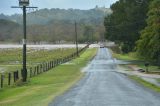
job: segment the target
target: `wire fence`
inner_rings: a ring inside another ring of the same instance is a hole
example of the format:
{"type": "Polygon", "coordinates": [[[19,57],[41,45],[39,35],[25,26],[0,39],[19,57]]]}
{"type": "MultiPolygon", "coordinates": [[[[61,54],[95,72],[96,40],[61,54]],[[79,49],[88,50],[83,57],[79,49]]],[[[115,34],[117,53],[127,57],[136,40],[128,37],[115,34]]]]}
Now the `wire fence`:
{"type": "MultiPolygon", "coordinates": [[[[61,58],[54,60],[42,63],[39,64],[33,67],[28,68],[27,71],[27,77],[30,78],[31,78],[40,74],[48,71],[53,68],[54,68],[59,65],[67,62],[70,61],[78,56],[77,53],[77,52],[75,52],[63,58],[61,58]]],[[[4,73],[6,74],[1,73],[0,76],[0,89],[14,85],[19,82],[22,78],[22,68],[21,70],[17,70],[12,72],[4,73]]],[[[78,55],[79,54],[83,53],[89,46],[89,44],[85,46],[85,47],[78,50],[78,55]]]]}

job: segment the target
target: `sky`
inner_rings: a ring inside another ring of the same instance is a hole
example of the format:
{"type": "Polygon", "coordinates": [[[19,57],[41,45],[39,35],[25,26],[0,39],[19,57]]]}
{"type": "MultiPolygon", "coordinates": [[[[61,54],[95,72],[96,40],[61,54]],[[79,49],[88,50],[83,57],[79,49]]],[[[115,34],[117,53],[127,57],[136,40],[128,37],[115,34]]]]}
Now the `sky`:
{"type": "MultiPolygon", "coordinates": [[[[108,8],[110,7],[110,5],[119,0],[30,0],[30,6],[35,6],[39,8],[37,9],[50,8],[48,9],[53,8],[55,8],[68,9],[68,8],[79,9],[85,10],[94,8],[97,4],[100,7],[104,6],[108,8]]],[[[19,4],[19,0],[0,0],[0,13],[2,13],[8,15],[14,14],[16,13],[20,13],[22,12],[21,9],[13,8],[10,7],[13,6],[18,6],[19,4]]]]}

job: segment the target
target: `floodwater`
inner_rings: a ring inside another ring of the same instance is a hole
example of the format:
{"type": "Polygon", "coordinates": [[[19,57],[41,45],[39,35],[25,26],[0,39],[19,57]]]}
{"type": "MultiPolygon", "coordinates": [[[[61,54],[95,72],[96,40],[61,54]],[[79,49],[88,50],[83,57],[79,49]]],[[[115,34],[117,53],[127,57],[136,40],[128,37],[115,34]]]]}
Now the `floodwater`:
{"type": "MultiPolygon", "coordinates": [[[[75,44],[56,44],[52,45],[27,45],[28,48],[32,48],[35,49],[33,48],[38,49],[49,49],[64,48],[74,48],[77,46],[75,44]]],[[[21,48],[24,46],[22,45],[8,44],[0,44],[0,49],[8,49],[21,48]]],[[[88,44],[79,44],[78,47],[80,47],[81,48],[86,46],[88,44]]],[[[97,47],[100,45],[94,44],[89,47],[97,47]]]]}

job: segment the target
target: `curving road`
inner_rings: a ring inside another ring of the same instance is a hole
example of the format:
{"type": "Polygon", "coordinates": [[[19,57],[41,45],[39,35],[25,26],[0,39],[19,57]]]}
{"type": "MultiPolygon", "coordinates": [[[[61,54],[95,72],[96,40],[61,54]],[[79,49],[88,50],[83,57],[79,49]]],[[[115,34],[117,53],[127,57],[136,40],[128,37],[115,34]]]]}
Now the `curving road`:
{"type": "Polygon", "coordinates": [[[90,63],[84,71],[86,72],[86,73],[85,77],[80,80],[75,86],[63,95],[56,98],[53,102],[48,105],[50,106],[160,106],[160,94],[152,91],[146,88],[145,88],[131,80],[126,76],[117,72],[116,64],[114,62],[111,55],[108,50],[108,49],[104,48],[100,48],[95,58],[90,63]]]}

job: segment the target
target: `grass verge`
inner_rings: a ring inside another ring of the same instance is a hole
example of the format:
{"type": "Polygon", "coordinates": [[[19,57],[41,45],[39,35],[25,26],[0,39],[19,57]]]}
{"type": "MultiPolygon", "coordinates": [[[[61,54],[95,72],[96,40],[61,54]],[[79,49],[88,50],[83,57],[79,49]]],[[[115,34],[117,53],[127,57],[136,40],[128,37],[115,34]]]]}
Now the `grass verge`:
{"type": "Polygon", "coordinates": [[[35,77],[31,78],[28,82],[28,83],[22,86],[18,86],[10,88],[2,89],[0,91],[0,106],[47,106],[49,102],[50,102],[57,96],[63,93],[68,89],[84,75],[79,71],[87,64],[87,63],[96,53],[96,48],[92,49],[89,49],[85,51],[79,58],[73,60],[68,64],[63,64],[47,72],[35,77]]]}
{"type": "MultiPolygon", "coordinates": [[[[114,52],[112,52],[114,58],[116,58],[120,60],[130,61],[131,63],[129,64],[134,65],[135,65],[135,66],[140,68],[144,70],[146,70],[146,68],[144,64],[146,63],[142,61],[145,61],[143,59],[138,57],[137,55],[136,57],[136,53],[122,54],[118,54],[114,52]]],[[[160,70],[158,66],[152,65],[151,64],[148,68],[149,73],[154,74],[160,74],[160,70]]],[[[123,65],[126,67],[127,67],[127,65],[123,65]]]]}
{"type": "Polygon", "coordinates": [[[137,57],[135,53],[123,54],[118,54],[114,52],[112,52],[113,56],[114,57],[118,59],[123,60],[131,61],[136,60],[137,61],[141,59],[137,57]]]}
{"type": "Polygon", "coordinates": [[[157,92],[160,92],[160,87],[157,86],[144,80],[139,77],[135,76],[131,75],[133,76],[129,76],[130,79],[132,79],[146,87],[151,89],[157,92]]]}
{"type": "MultiPolygon", "coordinates": [[[[133,71],[130,67],[129,69],[129,65],[133,65],[133,66],[138,68],[141,69],[146,70],[146,67],[144,66],[144,62],[140,62],[138,61],[143,61],[143,59],[137,57],[135,53],[123,54],[118,54],[114,52],[112,52],[114,58],[116,58],[120,60],[130,61],[131,62],[130,64],[122,65],[120,66],[124,67],[127,71],[133,71]]],[[[149,82],[148,82],[137,76],[132,75],[131,77],[129,74],[129,78],[136,81],[144,86],[153,90],[157,92],[160,92],[160,87],[157,86],[149,82]]],[[[148,74],[160,74],[160,68],[159,70],[158,66],[149,65],[151,66],[149,66],[149,70],[148,74]]],[[[159,81],[160,81],[160,79],[156,80],[159,81]]]]}

